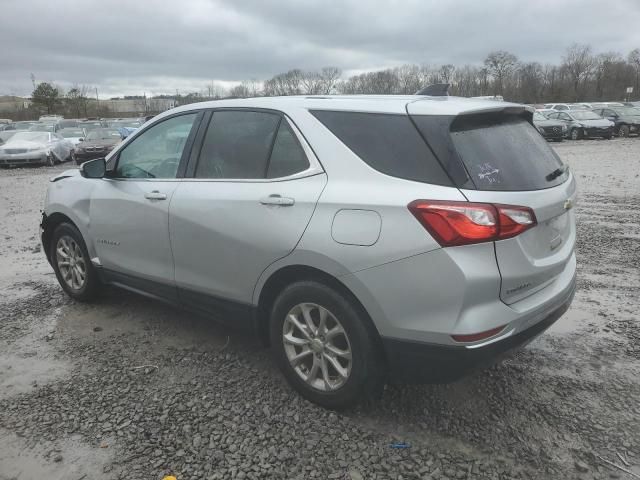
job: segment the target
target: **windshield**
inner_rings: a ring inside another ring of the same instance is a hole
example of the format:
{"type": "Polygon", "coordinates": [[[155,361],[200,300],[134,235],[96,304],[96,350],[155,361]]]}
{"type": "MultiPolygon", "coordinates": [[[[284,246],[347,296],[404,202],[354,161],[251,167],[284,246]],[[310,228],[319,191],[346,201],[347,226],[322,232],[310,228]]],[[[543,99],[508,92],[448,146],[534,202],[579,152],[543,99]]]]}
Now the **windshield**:
{"type": "Polygon", "coordinates": [[[121,139],[121,136],[118,130],[112,129],[97,129],[89,132],[86,137],[86,141],[106,140],[121,139]]]}
{"type": "Polygon", "coordinates": [[[640,116],[640,111],[638,108],[628,107],[624,107],[622,108],[615,108],[614,110],[618,115],[625,116],[640,116]]]}
{"type": "Polygon", "coordinates": [[[83,137],[84,135],[84,131],[80,129],[64,129],[59,132],[63,137],[68,138],[83,137]]]}
{"type": "Polygon", "coordinates": [[[579,120],[595,120],[603,118],[599,115],[591,111],[575,111],[570,113],[572,115],[574,119],[579,120]]]}
{"type": "Polygon", "coordinates": [[[549,120],[543,114],[538,112],[534,112],[533,117],[533,119],[538,121],[542,121],[549,120]]]}
{"type": "Polygon", "coordinates": [[[41,143],[45,143],[49,141],[49,136],[47,133],[39,132],[18,132],[9,140],[13,141],[27,141],[41,143]]]}

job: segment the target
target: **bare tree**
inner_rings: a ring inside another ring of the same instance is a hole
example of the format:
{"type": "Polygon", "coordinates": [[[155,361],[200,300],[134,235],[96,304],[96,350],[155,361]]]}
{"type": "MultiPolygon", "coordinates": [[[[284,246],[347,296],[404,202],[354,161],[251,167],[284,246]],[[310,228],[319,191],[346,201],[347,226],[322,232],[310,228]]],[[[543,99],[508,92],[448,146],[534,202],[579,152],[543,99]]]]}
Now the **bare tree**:
{"type": "Polygon", "coordinates": [[[515,69],[517,67],[518,61],[517,57],[511,53],[503,50],[499,50],[490,53],[483,62],[489,74],[495,79],[494,87],[494,95],[503,94],[505,80],[515,69]]]}
{"type": "Polygon", "coordinates": [[[88,87],[85,85],[78,85],[76,84],[68,91],[65,97],[65,101],[69,111],[74,117],[88,116],[87,109],[89,100],[88,95],[88,87]]]}
{"type": "Polygon", "coordinates": [[[562,66],[568,74],[572,83],[575,102],[581,100],[580,89],[580,83],[587,79],[594,67],[594,58],[591,52],[591,47],[587,45],[573,44],[567,50],[563,58],[562,66]]]}

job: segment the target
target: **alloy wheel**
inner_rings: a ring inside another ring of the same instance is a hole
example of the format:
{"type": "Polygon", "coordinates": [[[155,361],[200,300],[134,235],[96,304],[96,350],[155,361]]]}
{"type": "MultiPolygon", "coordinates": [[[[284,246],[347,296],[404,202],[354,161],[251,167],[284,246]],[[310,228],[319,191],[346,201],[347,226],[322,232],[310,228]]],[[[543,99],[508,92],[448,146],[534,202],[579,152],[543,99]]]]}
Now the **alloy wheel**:
{"type": "Polygon", "coordinates": [[[309,386],[320,391],[334,391],[342,387],[348,381],[352,367],[352,354],[350,341],[344,328],[337,318],[327,309],[314,303],[302,303],[293,307],[287,315],[283,324],[282,337],[286,356],[291,366],[298,376],[309,386]]]}
{"type": "Polygon", "coordinates": [[[60,237],[56,245],[56,259],[59,271],[64,281],[68,287],[74,290],[81,290],[85,285],[87,278],[87,265],[82,250],[76,241],[68,235],[65,235],[60,237]]]}

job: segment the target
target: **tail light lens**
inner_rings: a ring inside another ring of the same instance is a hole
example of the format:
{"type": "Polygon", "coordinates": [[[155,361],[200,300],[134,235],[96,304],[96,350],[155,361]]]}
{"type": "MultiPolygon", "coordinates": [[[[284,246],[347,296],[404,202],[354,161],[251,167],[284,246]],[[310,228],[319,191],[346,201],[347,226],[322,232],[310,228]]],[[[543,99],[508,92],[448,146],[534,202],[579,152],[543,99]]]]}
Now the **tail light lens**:
{"type": "Polygon", "coordinates": [[[496,204],[450,201],[417,200],[408,205],[409,210],[442,247],[456,246],[500,240],[513,237],[536,225],[535,213],[527,207],[496,204]]]}

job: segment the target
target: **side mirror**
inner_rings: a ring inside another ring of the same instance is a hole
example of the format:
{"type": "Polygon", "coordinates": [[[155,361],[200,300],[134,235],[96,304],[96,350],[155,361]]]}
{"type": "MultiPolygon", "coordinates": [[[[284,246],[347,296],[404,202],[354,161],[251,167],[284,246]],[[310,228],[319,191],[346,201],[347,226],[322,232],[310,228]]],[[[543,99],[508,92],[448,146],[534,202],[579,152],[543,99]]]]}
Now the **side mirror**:
{"type": "Polygon", "coordinates": [[[80,166],[80,172],[83,177],[96,179],[104,177],[106,172],[106,163],[105,158],[99,158],[97,159],[91,160],[84,163],[80,166]]]}

